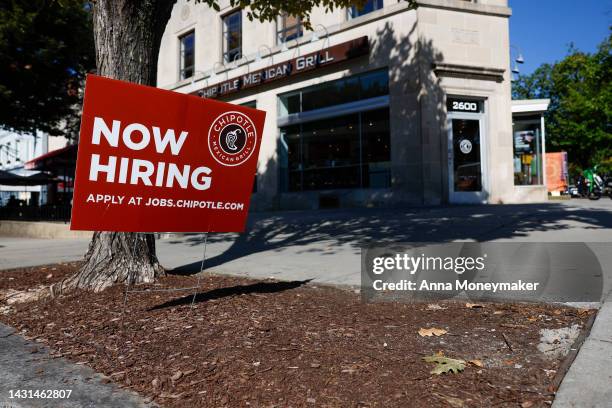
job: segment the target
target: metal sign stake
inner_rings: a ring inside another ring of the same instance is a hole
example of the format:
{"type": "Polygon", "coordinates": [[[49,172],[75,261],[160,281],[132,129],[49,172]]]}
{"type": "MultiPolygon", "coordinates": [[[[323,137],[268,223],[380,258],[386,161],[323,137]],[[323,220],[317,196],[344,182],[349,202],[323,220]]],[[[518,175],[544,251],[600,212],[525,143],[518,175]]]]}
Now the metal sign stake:
{"type": "Polygon", "coordinates": [[[201,275],[204,269],[204,266],[206,258],[207,240],[208,236],[208,232],[204,232],[204,242],[203,259],[202,259],[200,272],[198,273],[197,280],[196,288],[194,292],[191,304],[191,309],[193,309],[198,290],[200,286],[201,275]]]}

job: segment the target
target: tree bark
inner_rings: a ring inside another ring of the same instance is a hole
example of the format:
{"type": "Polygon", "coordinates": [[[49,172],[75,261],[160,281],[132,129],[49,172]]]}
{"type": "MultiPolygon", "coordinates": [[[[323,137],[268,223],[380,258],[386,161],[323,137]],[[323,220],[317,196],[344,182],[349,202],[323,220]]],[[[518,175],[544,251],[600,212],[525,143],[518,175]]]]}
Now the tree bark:
{"type": "MultiPolygon", "coordinates": [[[[99,75],[134,83],[155,86],[156,82],[158,56],[162,36],[170,16],[175,0],[98,0],[94,2],[93,23],[97,70],[99,75]]],[[[52,294],[56,295],[67,289],[81,288],[99,291],[118,283],[127,283],[132,284],[153,282],[157,278],[163,275],[164,271],[155,254],[155,242],[153,234],[131,233],[95,232],[83,265],[76,275],[66,279],[59,287],[52,288],[52,294]]]]}

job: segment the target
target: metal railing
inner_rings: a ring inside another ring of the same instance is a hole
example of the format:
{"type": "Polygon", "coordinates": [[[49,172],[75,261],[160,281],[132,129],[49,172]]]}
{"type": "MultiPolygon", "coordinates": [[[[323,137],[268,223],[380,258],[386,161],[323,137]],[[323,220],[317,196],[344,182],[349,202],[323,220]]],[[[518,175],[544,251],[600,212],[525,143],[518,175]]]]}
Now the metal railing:
{"type": "Polygon", "coordinates": [[[25,221],[44,221],[69,222],[71,215],[71,205],[50,205],[34,206],[18,205],[16,206],[8,206],[0,207],[0,220],[25,221]]]}

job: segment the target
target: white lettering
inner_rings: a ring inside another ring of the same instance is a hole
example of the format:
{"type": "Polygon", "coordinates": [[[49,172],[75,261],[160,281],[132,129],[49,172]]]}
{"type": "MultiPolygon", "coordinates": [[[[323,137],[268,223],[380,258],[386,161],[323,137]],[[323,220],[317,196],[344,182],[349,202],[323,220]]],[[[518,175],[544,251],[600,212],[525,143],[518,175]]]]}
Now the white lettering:
{"type": "Polygon", "coordinates": [[[114,182],[114,178],[116,165],[116,161],[117,161],[115,156],[109,156],[108,163],[107,165],[100,164],[100,156],[97,154],[92,154],[91,159],[89,178],[90,181],[98,181],[98,173],[102,172],[107,174],[106,181],[110,183],[114,182]]]}
{"type": "Polygon", "coordinates": [[[118,145],[120,126],[120,121],[113,120],[112,130],[109,129],[104,119],[99,117],[95,117],[92,138],[92,143],[98,145],[100,144],[101,137],[99,136],[103,135],[111,146],[115,147],[119,146],[118,145]]]}
{"type": "Polygon", "coordinates": [[[153,134],[156,147],[156,151],[159,153],[163,153],[169,143],[170,145],[171,154],[178,155],[183,145],[188,134],[188,132],[182,131],[177,141],[175,134],[174,129],[168,129],[162,139],[160,128],[153,126],[153,134]]]}
{"type": "Polygon", "coordinates": [[[137,123],[132,123],[125,128],[123,132],[123,141],[125,145],[129,148],[133,150],[141,150],[147,147],[150,141],[150,133],[148,129],[144,125],[137,123]],[[142,140],[137,143],[132,140],[132,133],[136,131],[140,132],[142,136],[142,140]]]}

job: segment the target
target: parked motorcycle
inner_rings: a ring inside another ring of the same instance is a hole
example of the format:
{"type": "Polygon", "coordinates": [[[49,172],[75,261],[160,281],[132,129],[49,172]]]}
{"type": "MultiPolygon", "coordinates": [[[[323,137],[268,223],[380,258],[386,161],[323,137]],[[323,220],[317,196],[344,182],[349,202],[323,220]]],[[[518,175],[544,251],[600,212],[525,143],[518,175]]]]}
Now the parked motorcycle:
{"type": "Polygon", "coordinates": [[[582,174],[578,178],[576,184],[579,196],[584,198],[588,198],[592,200],[596,200],[600,199],[604,191],[604,182],[602,178],[596,173],[597,166],[593,167],[594,168],[584,170],[582,174]]]}
{"type": "Polygon", "coordinates": [[[608,175],[604,177],[603,190],[603,195],[607,195],[611,200],[612,198],[612,175],[608,175]]]}

